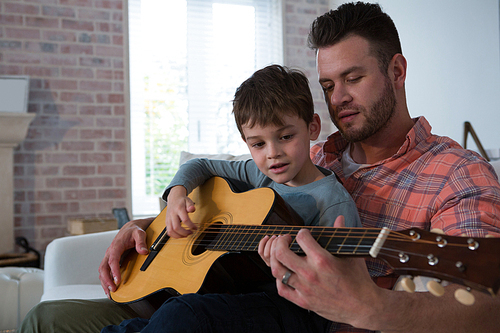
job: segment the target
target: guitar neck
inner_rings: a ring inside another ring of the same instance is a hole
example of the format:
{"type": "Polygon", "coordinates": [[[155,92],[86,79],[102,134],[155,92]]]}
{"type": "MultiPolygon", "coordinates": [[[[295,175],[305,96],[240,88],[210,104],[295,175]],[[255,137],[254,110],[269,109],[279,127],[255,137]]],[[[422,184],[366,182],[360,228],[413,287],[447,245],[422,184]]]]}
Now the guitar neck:
{"type": "Polygon", "coordinates": [[[296,240],[297,233],[302,229],[308,229],[317,242],[325,249],[331,253],[337,255],[346,255],[367,256],[374,244],[382,229],[348,228],[316,227],[307,226],[245,225],[227,225],[217,224],[209,227],[203,232],[207,235],[213,235],[210,237],[204,237],[202,241],[206,246],[207,249],[235,252],[252,252],[257,251],[260,240],[267,235],[291,235],[292,241],[289,248],[294,252],[299,254],[303,252],[296,240]]]}

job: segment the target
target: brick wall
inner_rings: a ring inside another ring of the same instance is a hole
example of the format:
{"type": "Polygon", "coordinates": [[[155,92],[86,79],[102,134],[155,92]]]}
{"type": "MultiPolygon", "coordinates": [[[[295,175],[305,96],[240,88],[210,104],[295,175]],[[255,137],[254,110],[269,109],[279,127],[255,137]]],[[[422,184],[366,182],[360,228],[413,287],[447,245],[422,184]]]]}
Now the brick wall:
{"type": "Polygon", "coordinates": [[[126,4],[124,0],[1,0],[0,5],[0,75],[29,75],[31,79],[29,97],[29,112],[37,114],[30,126],[26,139],[16,150],[14,156],[14,198],[15,236],[25,236],[35,248],[42,250],[54,238],[66,235],[67,219],[74,217],[111,217],[111,208],[127,206],[129,201],[127,170],[127,132],[125,48],[126,40],[126,4]]]}
{"type": "Polygon", "coordinates": [[[327,108],[324,99],[322,90],[318,82],[315,59],[315,52],[311,50],[307,47],[307,38],[311,24],[315,18],[330,10],[329,4],[329,0],[284,0],[283,6],[285,15],[284,20],[284,47],[285,65],[301,69],[305,73],[309,80],[315,104],[316,111],[320,116],[322,120],[322,131],[319,139],[323,140],[334,131],[335,127],[330,120],[327,108]]]}
{"type": "MultiPolygon", "coordinates": [[[[67,219],[74,217],[110,217],[112,207],[129,207],[130,189],[128,174],[128,117],[126,87],[126,0],[0,0],[0,75],[29,75],[31,79],[29,99],[29,112],[35,113],[36,117],[30,126],[27,138],[15,152],[14,207],[16,236],[25,236],[36,249],[43,250],[52,239],[66,235],[67,219]]],[[[314,53],[306,47],[306,37],[313,19],[328,10],[328,0],[284,0],[285,64],[304,70],[310,81],[317,109],[323,120],[322,138],[331,133],[332,128],[317,79],[314,53]]]]}

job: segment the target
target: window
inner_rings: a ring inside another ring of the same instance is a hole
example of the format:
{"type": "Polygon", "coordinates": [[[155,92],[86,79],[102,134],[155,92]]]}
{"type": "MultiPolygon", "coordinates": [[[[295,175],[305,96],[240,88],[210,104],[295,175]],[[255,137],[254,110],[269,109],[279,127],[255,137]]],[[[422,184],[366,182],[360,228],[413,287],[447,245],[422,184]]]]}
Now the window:
{"type": "Polygon", "coordinates": [[[282,37],[281,8],[278,0],[129,0],[130,47],[131,135],[132,165],[132,200],[134,217],[159,213],[159,197],[177,170],[180,151],[185,150],[196,153],[247,153],[247,149],[240,137],[231,114],[233,96],[236,88],[256,70],[272,63],[282,63],[282,37]]]}

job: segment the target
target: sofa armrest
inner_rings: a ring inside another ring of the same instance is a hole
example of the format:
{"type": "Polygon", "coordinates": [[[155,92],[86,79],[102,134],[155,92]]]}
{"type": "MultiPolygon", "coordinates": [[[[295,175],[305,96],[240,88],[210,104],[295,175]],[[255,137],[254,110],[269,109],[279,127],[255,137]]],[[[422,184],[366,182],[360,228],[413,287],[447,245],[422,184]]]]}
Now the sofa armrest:
{"type": "Polygon", "coordinates": [[[44,292],[52,288],[66,285],[85,284],[100,284],[98,276],[98,268],[101,261],[108,246],[110,245],[118,230],[103,232],[81,235],[64,237],[53,240],[47,247],[45,255],[45,260],[44,269],[45,273],[44,278],[44,292]]]}

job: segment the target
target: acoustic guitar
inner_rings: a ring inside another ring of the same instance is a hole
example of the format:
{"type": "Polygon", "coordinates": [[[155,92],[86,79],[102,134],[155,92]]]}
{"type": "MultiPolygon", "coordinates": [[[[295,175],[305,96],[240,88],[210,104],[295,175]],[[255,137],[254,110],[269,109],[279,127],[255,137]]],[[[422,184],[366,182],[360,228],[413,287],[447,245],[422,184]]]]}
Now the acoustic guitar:
{"type": "Polygon", "coordinates": [[[300,225],[300,218],[275,191],[269,188],[260,188],[236,194],[227,181],[218,177],[213,177],[193,191],[190,196],[196,206],[196,211],[190,215],[191,220],[198,225],[198,230],[188,237],[179,239],[169,238],[165,232],[166,207],[146,230],[149,255],[141,255],[133,250],[123,257],[121,265],[122,282],[110,296],[116,303],[132,303],[157,294],[167,297],[190,293],[224,292],[235,293],[245,292],[274,281],[267,267],[256,253],[259,241],[266,235],[291,234],[293,240],[289,248],[296,253],[303,253],[294,237],[300,229],[307,227],[320,245],[334,255],[341,256],[375,257],[383,260],[393,268],[397,275],[427,276],[460,284],[495,296],[500,286],[500,240],[493,238],[473,238],[442,235],[418,229],[396,231],[372,228],[337,228],[300,225]]]}

